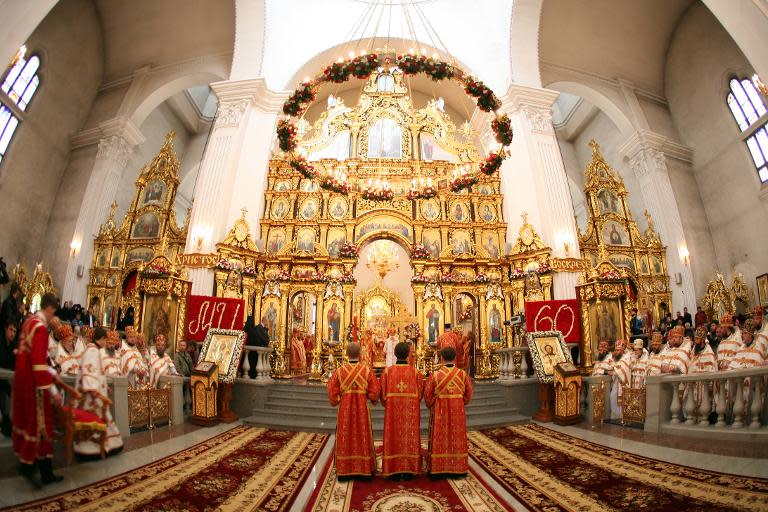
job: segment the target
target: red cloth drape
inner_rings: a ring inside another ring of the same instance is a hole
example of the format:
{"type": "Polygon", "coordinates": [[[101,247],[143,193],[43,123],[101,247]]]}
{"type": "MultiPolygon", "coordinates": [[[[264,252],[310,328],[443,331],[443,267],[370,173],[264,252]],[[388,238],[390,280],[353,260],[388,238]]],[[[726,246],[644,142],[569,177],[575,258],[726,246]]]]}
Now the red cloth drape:
{"type": "Polygon", "coordinates": [[[446,473],[459,474],[468,472],[468,462],[465,406],[471,399],[473,391],[471,382],[466,372],[454,366],[443,366],[427,379],[424,390],[424,399],[431,412],[429,428],[429,443],[427,465],[427,470],[432,474],[446,473]]]}
{"type": "Polygon", "coordinates": [[[19,351],[17,355],[13,388],[13,449],[20,461],[29,465],[37,459],[52,457],[53,446],[52,441],[53,430],[52,424],[51,390],[53,379],[47,363],[48,333],[44,319],[39,312],[27,319],[23,325],[19,338],[19,351]]]}
{"type": "Polygon", "coordinates": [[[204,341],[209,328],[216,328],[238,330],[242,330],[244,323],[245,304],[243,299],[190,295],[187,304],[187,322],[185,330],[186,340],[204,341]]]}
{"type": "Polygon", "coordinates": [[[336,472],[338,476],[371,475],[375,472],[375,454],[373,444],[372,428],[368,401],[375,403],[379,396],[379,383],[374,374],[366,365],[358,363],[347,363],[335,371],[327,385],[328,398],[332,405],[339,405],[337,420],[335,455],[336,472]]]}
{"type": "Polygon", "coordinates": [[[578,300],[566,300],[534,301],[525,302],[525,311],[526,331],[531,332],[556,330],[562,332],[565,343],[577,343],[581,341],[581,331],[580,310],[578,300]]]}
{"type": "Polygon", "coordinates": [[[413,366],[406,364],[396,364],[385,369],[381,377],[381,399],[385,407],[385,418],[383,442],[383,451],[382,474],[385,476],[402,473],[419,474],[420,470],[420,403],[423,390],[423,379],[413,366]]]}

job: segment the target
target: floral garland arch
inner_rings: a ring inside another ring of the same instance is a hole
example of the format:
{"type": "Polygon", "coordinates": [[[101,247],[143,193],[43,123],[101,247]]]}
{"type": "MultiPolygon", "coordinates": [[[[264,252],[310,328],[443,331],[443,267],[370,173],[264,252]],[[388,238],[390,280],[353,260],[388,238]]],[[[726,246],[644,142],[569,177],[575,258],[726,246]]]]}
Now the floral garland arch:
{"type": "MultiPolygon", "coordinates": [[[[450,79],[459,82],[463,87],[466,94],[475,98],[478,108],[485,112],[492,112],[495,116],[490,124],[496,140],[501,146],[498,150],[492,151],[484,161],[479,164],[477,171],[488,176],[495,174],[508,154],[506,148],[512,143],[513,135],[510,118],[505,114],[498,114],[501,102],[491,89],[482,82],[466,74],[460,68],[436,58],[411,53],[398,55],[393,63],[388,55],[382,63],[379,54],[369,53],[356,57],[338,61],[327,66],[322,74],[313,79],[305,80],[283,104],[283,113],[289,118],[278,121],[276,130],[280,149],[287,153],[290,166],[307,178],[314,179],[318,174],[313,165],[302,156],[293,153],[298,144],[297,137],[298,130],[291,118],[300,117],[315,100],[318,88],[323,83],[345,83],[352,77],[359,79],[367,79],[379,66],[388,69],[394,65],[407,75],[425,74],[435,81],[450,79]]],[[[479,181],[479,174],[473,173],[461,175],[451,182],[451,188],[454,192],[475,184],[479,181]]],[[[322,187],[346,194],[349,190],[345,183],[335,183],[323,181],[322,187]]],[[[335,181],[334,177],[327,177],[323,179],[335,181]]]]}

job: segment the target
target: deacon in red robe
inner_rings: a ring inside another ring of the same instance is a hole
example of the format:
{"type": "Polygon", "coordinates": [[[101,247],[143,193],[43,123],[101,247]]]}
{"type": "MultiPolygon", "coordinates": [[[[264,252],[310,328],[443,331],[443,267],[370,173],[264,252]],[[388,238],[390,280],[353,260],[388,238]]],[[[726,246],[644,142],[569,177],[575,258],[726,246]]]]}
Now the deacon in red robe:
{"type": "Polygon", "coordinates": [[[468,451],[465,406],[470,402],[473,390],[470,379],[466,373],[455,366],[456,352],[453,348],[449,347],[442,350],[441,354],[444,364],[427,379],[424,391],[425,404],[430,408],[429,443],[427,462],[427,471],[432,475],[465,475],[468,471],[468,451]]]}
{"type": "Polygon", "coordinates": [[[408,362],[410,343],[399,343],[394,347],[395,364],[386,368],[381,377],[381,400],[385,408],[385,416],[383,442],[383,455],[382,476],[419,474],[421,470],[420,459],[420,405],[423,388],[423,378],[408,362]]]}
{"type": "Polygon", "coordinates": [[[349,361],[334,372],[327,385],[327,390],[330,403],[335,406],[340,404],[337,419],[335,458],[337,476],[344,478],[354,476],[371,477],[376,469],[371,420],[368,400],[375,403],[379,396],[379,383],[373,372],[365,365],[359,362],[361,347],[356,343],[348,343],[347,354],[349,361]]]}
{"type": "Polygon", "coordinates": [[[13,449],[20,462],[19,469],[22,476],[37,486],[34,473],[37,464],[43,484],[53,483],[62,480],[60,476],[54,475],[52,467],[53,445],[52,410],[52,401],[60,398],[53,384],[54,378],[47,363],[48,343],[48,334],[47,325],[51,322],[58,307],[58,301],[53,293],[45,293],[42,298],[39,311],[24,322],[20,333],[13,388],[13,449]]]}
{"type": "Polygon", "coordinates": [[[457,354],[456,359],[457,366],[461,369],[464,359],[464,353],[461,334],[452,330],[451,328],[451,324],[447,323],[444,326],[444,333],[439,336],[437,340],[437,348],[439,353],[446,348],[453,348],[457,354]]]}

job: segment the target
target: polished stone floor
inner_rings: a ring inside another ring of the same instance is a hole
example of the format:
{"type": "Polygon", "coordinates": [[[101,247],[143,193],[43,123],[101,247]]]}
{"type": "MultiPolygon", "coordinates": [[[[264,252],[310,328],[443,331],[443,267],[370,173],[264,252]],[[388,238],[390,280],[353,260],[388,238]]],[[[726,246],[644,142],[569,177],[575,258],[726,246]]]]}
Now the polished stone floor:
{"type": "MultiPolygon", "coordinates": [[[[126,442],[122,453],[104,460],[74,464],[69,467],[60,467],[56,470],[65,476],[65,481],[36,491],[15,474],[15,461],[9,441],[4,437],[0,441],[0,486],[11,491],[0,493],[0,506],[9,506],[67,491],[134,469],[191,446],[231,428],[237,424],[219,425],[205,429],[187,423],[170,428],[166,427],[132,435],[126,442]]],[[[586,425],[563,427],[549,423],[547,427],[596,443],[637,454],[691,467],[757,477],[768,478],[768,446],[764,443],[715,442],[678,436],[648,434],[640,430],[608,425],[593,429],[586,425]]],[[[331,437],[291,510],[300,511],[319,482],[320,474],[332,452],[333,442],[331,437]]],[[[491,477],[484,478],[499,495],[514,506],[518,504],[509,494],[495,484],[491,477]]],[[[480,476],[485,476],[482,469],[471,463],[480,476]]],[[[57,452],[56,465],[64,458],[57,452]]]]}

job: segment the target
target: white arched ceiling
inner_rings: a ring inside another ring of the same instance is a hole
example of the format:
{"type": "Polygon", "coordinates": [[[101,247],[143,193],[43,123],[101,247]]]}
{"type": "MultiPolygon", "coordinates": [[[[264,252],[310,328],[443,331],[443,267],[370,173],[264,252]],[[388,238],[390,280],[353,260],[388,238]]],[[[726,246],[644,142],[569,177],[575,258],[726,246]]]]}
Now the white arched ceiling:
{"type": "Polygon", "coordinates": [[[539,35],[541,12],[544,0],[515,0],[512,10],[510,36],[510,61],[511,81],[518,84],[533,87],[541,87],[541,79],[539,65],[539,35]]]}
{"type": "MultiPolygon", "coordinates": [[[[583,83],[567,81],[560,81],[547,84],[546,88],[574,95],[583,98],[604,112],[620,131],[624,137],[630,137],[635,131],[630,120],[624,112],[622,104],[614,100],[610,99],[609,95],[583,83]]],[[[612,91],[605,91],[609,93],[612,91]]]]}
{"type": "MultiPolygon", "coordinates": [[[[264,60],[261,71],[271,89],[282,89],[293,86],[291,79],[301,67],[318,53],[349,41],[357,22],[371,5],[368,1],[335,0],[288,2],[284,0],[266,0],[266,28],[264,60]]],[[[510,80],[509,57],[510,20],[512,0],[475,0],[470,4],[464,0],[441,0],[417,3],[442,42],[432,42],[410,1],[406,2],[418,41],[448,50],[457,59],[469,66],[477,76],[493,89],[500,91],[505,90],[510,80]]],[[[380,17],[381,8],[376,8],[374,17],[365,31],[358,31],[356,37],[369,37],[373,36],[412,39],[400,2],[394,2],[390,24],[388,7],[380,17]]],[[[341,54],[333,56],[331,62],[355,48],[353,44],[341,54]]],[[[409,48],[395,48],[402,52],[409,48]]]]}
{"type": "Polygon", "coordinates": [[[744,0],[740,1],[726,0],[703,0],[703,2],[714,15],[740,48],[758,74],[765,80],[768,75],[768,3],[764,0],[744,0]]]}
{"type": "Polygon", "coordinates": [[[0,67],[4,67],[6,63],[10,62],[20,47],[28,38],[45,17],[56,4],[58,0],[37,0],[15,1],[0,1],[0,20],[2,20],[2,28],[0,32],[0,67]]]}

